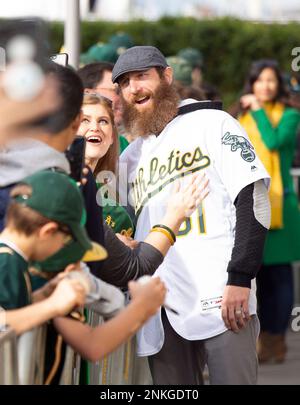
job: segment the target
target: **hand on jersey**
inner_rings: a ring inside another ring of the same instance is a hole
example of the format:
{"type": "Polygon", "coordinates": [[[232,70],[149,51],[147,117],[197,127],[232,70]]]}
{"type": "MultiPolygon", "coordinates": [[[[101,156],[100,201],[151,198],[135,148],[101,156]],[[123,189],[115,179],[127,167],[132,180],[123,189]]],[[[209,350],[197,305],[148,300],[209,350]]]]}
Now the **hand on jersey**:
{"type": "Polygon", "coordinates": [[[239,330],[245,327],[250,318],[248,302],[249,303],[250,288],[229,285],[225,287],[222,302],[222,308],[221,306],[222,317],[227,328],[235,332],[239,332],[239,330]]]}
{"type": "Polygon", "coordinates": [[[183,185],[178,179],[174,184],[173,192],[168,201],[167,210],[168,213],[174,212],[175,216],[183,220],[188,217],[191,216],[197,207],[204,199],[208,195],[209,191],[208,186],[208,182],[209,182],[204,173],[195,173],[189,177],[187,183],[183,185]]]}

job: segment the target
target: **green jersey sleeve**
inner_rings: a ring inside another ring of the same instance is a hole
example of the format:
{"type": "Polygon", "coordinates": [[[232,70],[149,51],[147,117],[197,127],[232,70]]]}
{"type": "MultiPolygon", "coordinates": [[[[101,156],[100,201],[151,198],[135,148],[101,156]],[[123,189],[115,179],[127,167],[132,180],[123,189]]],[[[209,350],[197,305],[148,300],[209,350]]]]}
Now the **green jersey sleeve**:
{"type": "Polygon", "coordinates": [[[0,244],[0,306],[7,310],[20,308],[30,304],[30,283],[28,271],[28,263],[19,255],[10,248],[0,244]]]}

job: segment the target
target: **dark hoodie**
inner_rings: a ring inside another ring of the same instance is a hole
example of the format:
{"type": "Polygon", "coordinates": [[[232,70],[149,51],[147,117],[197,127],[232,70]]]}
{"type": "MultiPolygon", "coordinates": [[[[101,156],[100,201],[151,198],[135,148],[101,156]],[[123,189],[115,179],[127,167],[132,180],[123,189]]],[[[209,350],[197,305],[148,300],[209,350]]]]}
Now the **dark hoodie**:
{"type": "Polygon", "coordinates": [[[30,138],[26,138],[9,144],[0,154],[0,231],[2,231],[4,227],[4,219],[9,199],[9,194],[12,187],[26,177],[38,171],[52,168],[56,168],[69,174],[70,170],[69,164],[63,153],[61,153],[42,142],[30,138]]]}
{"type": "MultiPolygon", "coordinates": [[[[27,138],[10,143],[0,154],[0,232],[3,231],[5,214],[9,201],[9,194],[12,187],[26,177],[33,174],[38,171],[52,168],[63,171],[69,174],[70,170],[69,162],[64,154],[49,146],[45,143],[31,138],[27,138]]],[[[86,185],[82,188],[87,214],[86,229],[90,239],[104,246],[104,240],[102,222],[102,208],[97,204],[96,199],[97,187],[92,172],[89,172],[86,185]],[[98,217],[99,221],[94,220],[98,217]]],[[[90,266],[94,274],[97,274],[102,266],[102,262],[97,262],[90,266]]]]}

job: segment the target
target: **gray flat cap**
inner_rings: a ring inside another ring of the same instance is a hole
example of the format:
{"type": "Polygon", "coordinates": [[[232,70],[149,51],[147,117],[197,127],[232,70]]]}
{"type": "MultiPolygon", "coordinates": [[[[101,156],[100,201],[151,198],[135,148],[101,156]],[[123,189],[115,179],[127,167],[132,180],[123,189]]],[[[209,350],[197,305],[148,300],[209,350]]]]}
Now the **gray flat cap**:
{"type": "Polygon", "coordinates": [[[113,69],[112,74],[112,79],[113,83],[117,82],[121,75],[130,72],[144,70],[148,69],[152,67],[162,67],[166,68],[168,65],[166,60],[162,53],[156,48],[151,46],[137,46],[130,48],[120,55],[113,69]]]}

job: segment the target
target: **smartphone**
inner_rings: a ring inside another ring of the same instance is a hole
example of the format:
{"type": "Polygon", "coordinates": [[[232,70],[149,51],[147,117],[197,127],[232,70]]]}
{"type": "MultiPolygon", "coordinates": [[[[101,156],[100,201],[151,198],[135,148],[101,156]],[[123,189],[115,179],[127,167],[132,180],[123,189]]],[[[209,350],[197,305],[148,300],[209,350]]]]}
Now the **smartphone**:
{"type": "Polygon", "coordinates": [[[77,183],[81,183],[82,177],[82,172],[85,165],[85,152],[86,142],[85,137],[81,136],[76,136],[76,137],[65,153],[69,161],[71,169],[71,176],[77,183]]]}
{"type": "Polygon", "coordinates": [[[63,66],[67,66],[68,64],[68,54],[66,53],[58,53],[60,54],[55,54],[50,56],[50,60],[51,60],[56,63],[63,66]]]}

